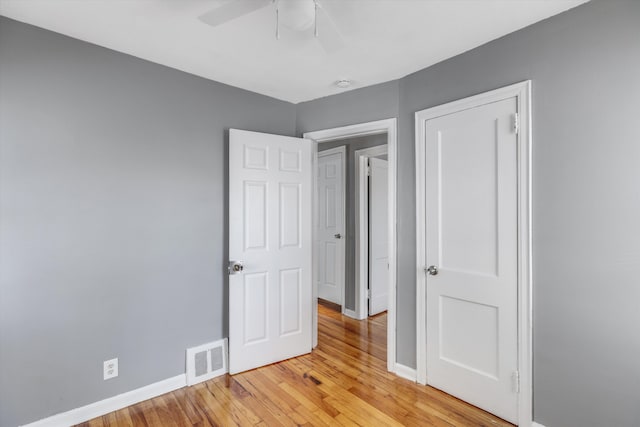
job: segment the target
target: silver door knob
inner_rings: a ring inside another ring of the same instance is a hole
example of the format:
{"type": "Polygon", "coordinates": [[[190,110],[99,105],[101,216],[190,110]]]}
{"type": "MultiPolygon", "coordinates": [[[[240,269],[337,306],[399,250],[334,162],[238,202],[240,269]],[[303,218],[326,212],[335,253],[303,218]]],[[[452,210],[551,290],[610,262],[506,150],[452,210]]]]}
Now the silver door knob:
{"type": "Polygon", "coordinates": [[[342,237],[340,233],[336,233],[338,234],[334,234],[334,238],[339,239],[343,238],[342,237]]]}
{"type": "Polygon", "coordinates": [[[229,275],[238,274],[242,272],[244,267],[242,261],[229,261],[228,269],[229,275]]]}
{"type": "Polygon", "coordinates": [[[438,270],[437,266],[433,265],[429,266],[430,267],[425,268],[425,272],[429,274],[430,275],[434,276],[438,274],[438,270]]]}

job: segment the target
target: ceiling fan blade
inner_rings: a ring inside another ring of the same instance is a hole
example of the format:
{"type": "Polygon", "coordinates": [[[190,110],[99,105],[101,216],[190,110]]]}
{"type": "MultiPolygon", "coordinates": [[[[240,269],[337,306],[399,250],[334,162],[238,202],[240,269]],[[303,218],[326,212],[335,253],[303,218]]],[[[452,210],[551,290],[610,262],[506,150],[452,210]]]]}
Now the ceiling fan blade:
{"type": "Polygon", "coordinates": [[[318,27],[318,36],[317,38],[326,53],[332,53],[341,49],[344,47],[344,42],[342,37],[338,31],[335,24],[329,14],[321,8],[318,8],[318,17],[319,19],[317,23],[318,27]]]}
{"type": "Polygon", "coordinates": [[[233,0],[198,17],[203,22],[214,27],[225,23],[265,7],[271,4],[273,0],[233,0]]]}
{"type": "Polygon", "coordinates": [[[324,9],[325,13],[331,16],[336,26],[339,27],[344,34],[348,34],[357,33],[359,28],[359,17],[355,9],[355,3],[351,0],[318,0],[319,6],[324,9]]]}

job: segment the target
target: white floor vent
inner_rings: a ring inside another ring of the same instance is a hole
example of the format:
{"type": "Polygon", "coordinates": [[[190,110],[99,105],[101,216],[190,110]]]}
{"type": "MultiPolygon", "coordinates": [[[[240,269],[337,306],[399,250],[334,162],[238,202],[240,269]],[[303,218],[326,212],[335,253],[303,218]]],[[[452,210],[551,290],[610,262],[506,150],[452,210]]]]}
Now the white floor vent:
{"type": "Polygon", "coordinates": [[[193,385],[227,373],[228,369],[227,358],[227,339],[225,339],[192,348],[186,350],[186,367],[187,385],[193,385]]]}

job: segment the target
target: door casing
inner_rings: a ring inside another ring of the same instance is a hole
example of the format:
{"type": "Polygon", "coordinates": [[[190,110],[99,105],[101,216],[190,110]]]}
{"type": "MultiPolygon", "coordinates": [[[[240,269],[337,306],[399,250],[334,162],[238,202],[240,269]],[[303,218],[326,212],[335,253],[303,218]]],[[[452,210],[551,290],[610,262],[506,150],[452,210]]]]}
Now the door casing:
{"type": "Polygon", "coordinates": [[[517,98],[517,121],[514,125],[518,126],[517,145],[517,164],[518,244],[518,284],[518,370],[520,374],[520,391],[518,399],[518,425],[530,427],[533,421],[532,402],[532,308],[533,298],[532,294],[531,205],[531,150],[532,142],[531,119],[531,80],[516,84],[416,112],[415,117],[416,191],[416,264],[417,360],[417,381],[422,384],[427,384],[428,373],[426,367],[426,280],[424,260],[426,256],[425,213],[425,188],[426,172],[424,159],[425,153],[425,126],[427,120],[467,109],[513,97],[517,98]]]}
{"type": "MultiPolygon", "coordinates": [[[[390,118],[381,120],[309,132],[303,134],[304,139],[311,139],[314,143],[313,150],[314,170],[317,170],[317,144],[342,139],[387,133],[387,144],[389,168],[388,188],[389,192],[388,236],[389,254],[389,299],[387,321],[387,370],[402,375],[411,369],[396,363],[396,233],[396,200],[397,154],[397,118],[390,118]]],[[[317,307],[315,303],[313,307],[312,331],[313,347],[317,346],[317,307]]],[[[317,213],[317,194],[314,194],[314,205],[312,211],[317,213]]],[[[317,216],[314,214],[313,223],[314,234],[317,229],[317,216]]],[[[314,283],[313,296],[315,302],[317,298],[317,287],[314,283]]],[[[313,268],[314,278],[317,273],[317,265],[314,261],[313,268]]],[[[312,182],[312,188],[317,189],[317,182],[312,182]]],[[[316,259],[315,252],[312,259],[316,259]]],[[[356,289],[356,296],[360,290],[356,289]]],[[[313,179],[317,179],[314,173],[313,179]]],[[[318,240],[314,235],[314,241],[318,240]]],[[[358,289],[360,284],[356,283],[358,289]]]]}

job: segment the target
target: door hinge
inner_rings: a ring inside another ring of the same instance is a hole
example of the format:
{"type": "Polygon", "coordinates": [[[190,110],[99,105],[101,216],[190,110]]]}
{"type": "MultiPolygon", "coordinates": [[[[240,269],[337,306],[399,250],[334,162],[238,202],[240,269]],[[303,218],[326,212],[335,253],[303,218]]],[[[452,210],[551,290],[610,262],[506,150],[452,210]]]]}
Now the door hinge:
{"type": "Polygon", "coordinates": [[[520,133],[519,132],[519,115],[518,113],[514,113],[513,118],[513,132],[516,134],[520,133]]]}
{"type": "Polygon", "coordinates": [[[512,375],[512,388],[514,393],[519,393],[520,391],[520,378],[519,371],[514,371],[512,375]]]}
{"type": "Polygon", "coordinates": [[[366,176],[371,176],[371,168],[367,163],[366,170],[366,176]]]}
{"type": "Polygon", "coordinates": [[[367,299],[371,299],[371,289],[368,289],[367,292],[367,299]]]}

